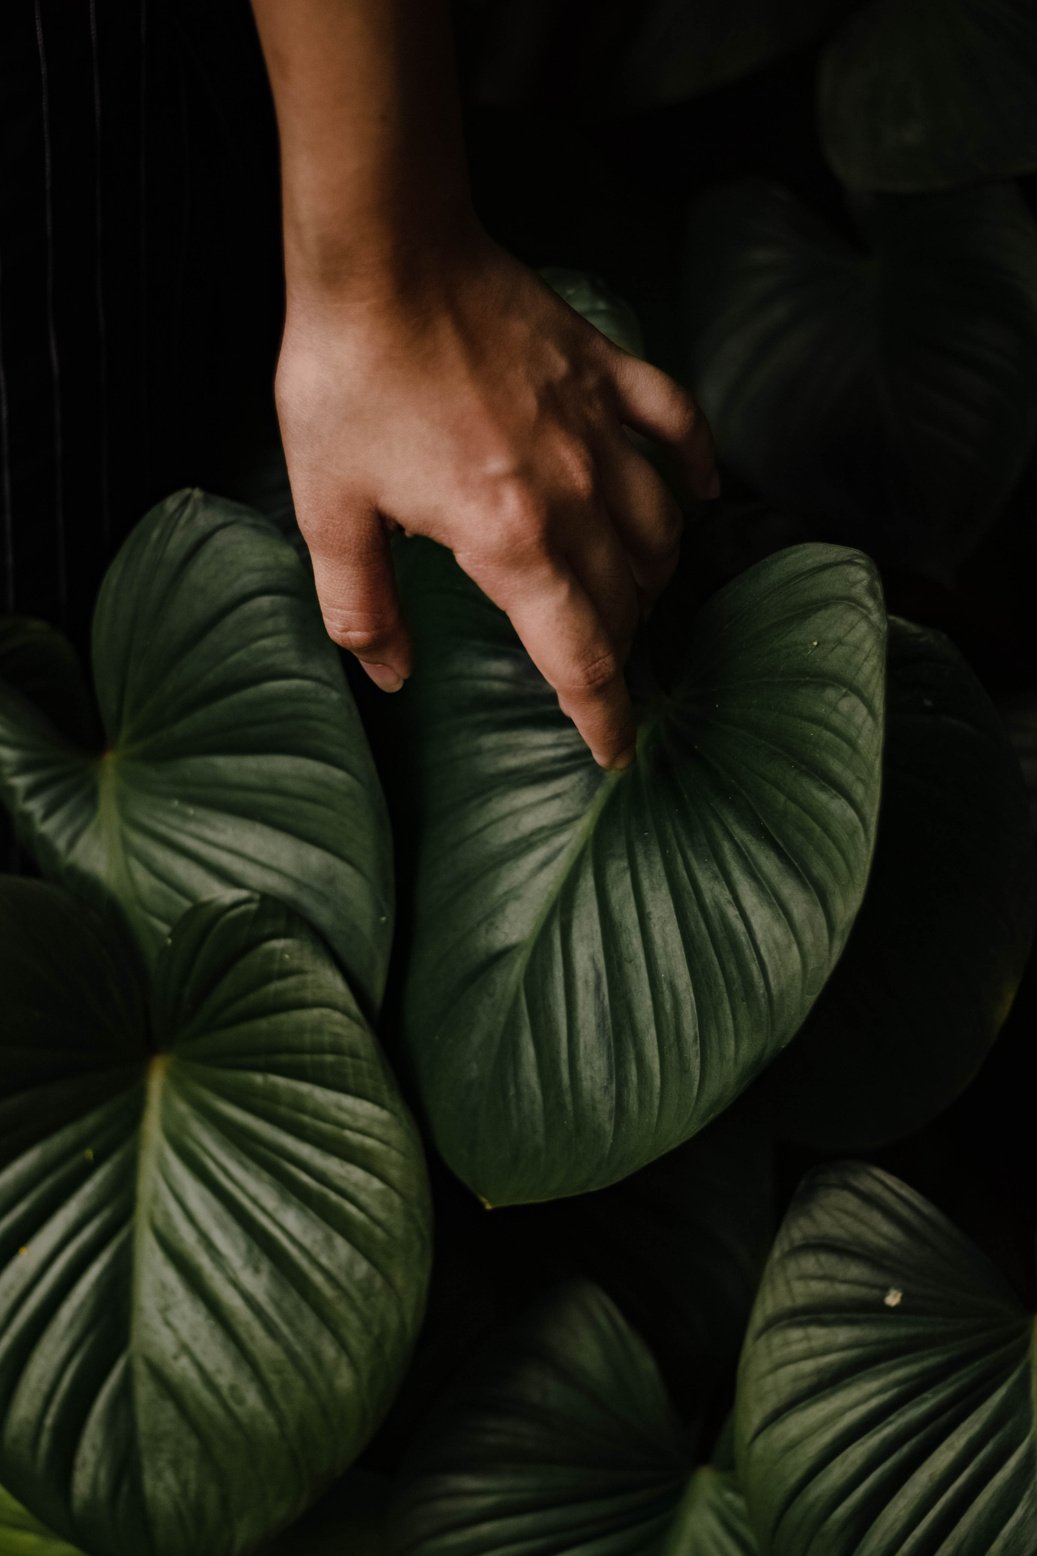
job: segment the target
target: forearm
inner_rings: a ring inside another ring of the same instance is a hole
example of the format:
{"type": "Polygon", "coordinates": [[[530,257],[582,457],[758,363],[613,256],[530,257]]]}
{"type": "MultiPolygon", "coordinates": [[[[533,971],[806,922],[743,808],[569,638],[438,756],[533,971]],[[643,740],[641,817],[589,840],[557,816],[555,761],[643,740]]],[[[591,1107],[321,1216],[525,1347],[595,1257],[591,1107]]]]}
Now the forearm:
{"type": "Polygon", "coordinates": [[[471,217],[447,0],[252,0],[277,111],[281,148],[286,270],[290,295],[298,287],[347,287],[351,294],[376,300],[387,289],[408,284],[412,272],[426,266],[437,248],[456,242],[471,217]]]}
{"type": "Polygon", "coordinates": [[[478,585],[504,612],[601,764],[619,767],[632,760],[636,730],[622,666],[643,602],[655,596],[673,570],[681,513],[660,479],[625,434],[628,427],[677,447],[697,495],[709,495],[713,478],[708,432],[678,385],[610,343],[481,230],[470,205],[446,0],[252,0],[271,79],[280,128],[288,308],[276,382],[279,419],[298,523],[310,550],[316,590],[328,631],[386,692],[399,690],[410,672],[413,651],[400,610],[388,537],[391,526],[447,546],[478,585]]]}

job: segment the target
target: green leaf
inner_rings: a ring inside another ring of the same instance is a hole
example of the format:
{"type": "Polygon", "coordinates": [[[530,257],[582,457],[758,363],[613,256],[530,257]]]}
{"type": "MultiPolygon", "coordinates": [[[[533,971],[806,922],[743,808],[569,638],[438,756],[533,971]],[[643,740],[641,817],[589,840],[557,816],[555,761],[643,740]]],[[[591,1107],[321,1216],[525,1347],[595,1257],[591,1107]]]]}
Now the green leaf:
{"type": "Polygon", "coordinates": [[[808,1176],[789,1212],[764,1277],[742,1363],[738,1391],[738,1464],[752,1519],[763,1549],[775,1556],[1023,1556],[1037,1548],[1037,1482],[1034,1475],[1033,1320],[994,1268],[940,1213],[906,1186],[874,1168],[850,1164],[821,1169],[808,1176]]]}
{"type": "Polygon", "coordinates": [[[45,623],[15,616],[0,617],[0,709],[4,709],[5,693],[20,692],[51,724],[71,741],[89,745],[100,745],[101,735],[92,701],[72,647],[64,637],[45,623]]]}
{"type": "Polygon", "coordinates": [[[558,1552],[629,1556],[659,1549],[676,1508],[691,1459],[692,1442],[674,1414],[651,1353],[606,1296],[589,1283],[573,1283],[552,1294],[503,1334],[430,1422],[403,1470],[390,1521],[391,1548],[396,1556],[546,1556],[558,1552]]]}
{"type": "Polygon", "coordinates": [[[854,543],[895,564],[944,575],[968,553],[1014,489],[1037,431],[1037,227],[1014,187],[996,185],[907,200],[879,199],[863,212],[871,253],[858,252],[781,189],[751,183],[720,189],[700,199],[692,219],[686,278],[689,372],[727,464],[778,509],[811,514],[829,537],[854,543]]]}
{"type": "Polygon", "coordinates": [[[631,354],[641,357],[645,356],[645,343],[638,319],[632,307],[601,278],[582,271],[561,267],[542,267],[539,273],[558,295],[592,324],[614,344],[631,354]]]}
{"type": "Polygon", "coordinates": [[[954,1099],[977,1071],[1009,1012],[1026,963],[1033,929],[1034,863],[1027,799],[1016,758],[995,710],[971,670],[942,635],[895,619],[890,630],[884,787],[875,860],[865,899],[842,960],[798,1036],[760,1081],[758,1100],[762,1116],[774,1133],[824,1149],[876,1145],[919,1128],[954,1099]]]}
{"type": "Polygon", "coordinates": [[[83,1556],[80,1552],[54,1536],[0,1486],[0,1556],[83,1556]]]}
{"type": "Polygon", "coordinates": [[[754,1539],[743,1496],[734,1473],[722,1473],[706,1464],[696,1471],[661,1550],[661,1556],[756,1556],[758,1549],[754,1539]]]}
{"type": "Polygon", "coordinates": [[[713,1454],[711,1463],[700,1465],[692,1475],[664,1544],[661,1556],[757,1556],[758,1548],[750,1525],[745,1499],[738,1481],[734,1462],[732,1424],[729,1420],[713,1454]]]}
{"type": "Polygon", "coordinates": [[[827,156],[838,176],[851,187],[904,192],[958,186],[1014,176],[1037,168],[1037,11],[1029,0],[874,0],[852,14],[823,57],[819,83],[820,128],[827,156]]]}
{"type": "Polygon", "coordinates": [[[712,599],[694,623],[682,620],[684,667],[643,708],[637,762],[624,773],[601,773],[501,615],[440,549],[408,541],[403,575],[419,664],[403,707],[413,721],[409,766],[421,809],[415,888],[416,928],[405,997],[405,1040],[436,1144],[456,1174],[493,1205],[587,1192],[624,1177],[689,1137],[720,1113],[794,1034],[839,956],[863,893],[873,840],[880,780],[885,621],[874,568],[861,556],[821,545],[796,548],[762,562],[712,599]]]}
{"type": "Polygon", "coordinates": [[[589,1281],[574,1281],[557,1289],[499,1335],[431,1417],[402,1468],[389,1524],[393,1556],[556,1556],[560,1552],[598,1556],[756,1556],[726,1431],[710,1463],[691,1472],[693,1436],[676,1417],[652,1354],[607,1297],[589,1281]]]}
{"type": "Polygon", "coordinates": [[[12,664],[17,673],[0,681],[0,792],[44,872],[100,903],[117,900],[139,942],[152,958],[187,905],[234,887],[268,892],[305,915],[326,938],[369,1012],[377,1006],[383,990],[391,932],[391,857],[387,818],[367,744],[334,647],[323,631],[308,574],[270,524],[232,504],[189,491],[171,497],[150,512],[122,548],[102,586],[93,624],[93,670],[104,735],[102,746],[85,746],[54,719],[55,708],[84,701],[67,648],[35,623],[8,623],[0,661],[0,678],[12,664]],[[33,700],[42,684],[47,700],[33,700]]]}
{"type": "Polygon", "coordinates": [[[190,908],[158,954],[150,987],[113,918],[103,922],[56,886],[7,878],[0,887],[0,981],[6,1001],[0,1057],[0,1480],[48,1525],[95,1556],[238,1556],[292,1518],[364,1446],[397,1389],[421,1318],[429,1261],[429,1208],[420,1142],[356,1000],[315,934],[282,904],[238,893],[190,908]]]}

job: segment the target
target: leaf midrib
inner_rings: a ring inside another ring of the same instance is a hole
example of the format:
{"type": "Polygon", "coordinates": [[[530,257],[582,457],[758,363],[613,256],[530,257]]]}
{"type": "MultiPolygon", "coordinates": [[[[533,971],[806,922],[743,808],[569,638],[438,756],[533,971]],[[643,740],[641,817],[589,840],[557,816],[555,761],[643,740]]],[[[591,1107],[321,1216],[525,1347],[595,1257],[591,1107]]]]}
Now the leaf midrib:
{"type": "Polygon", "coordinates": [[[129,906],[136,898],[123,840],[123,829],[118,805],[115,767],[119,753],[113,748],[104,752],[96,764],[96,774],[98,801],[97,821],[104,857],[108,862],[105,878],[110,889],[117,900],[129,906]]]}
{"type": "MultiPolygon", "coordinates": [[[[143,1403],[138,1392],[143,1381],[139,1364],[143,1360],[139,1327],[143,1274],[152,1209],[156,1198],[158,1174],[157,1164],[162,1141],[161,1120],[164,1083],[173,1057],[170,1053],[160,1053],[150,1057],[144,1082],[144,1101],[139,1128],[139,1140],[133,1200],[134,1212],[131,1259],[131,1275],[127,1353],[130,1371],[131,1399],[137,1438],[143,1414],[143,1403]]],[[[148,1515],[148,1498],[142,1485],[141,1504],[146,1519],[148,1515]]]]}
{"type": "Polygon", "coordinates": [[[579,819],[572,835],[555,868],[555,878],[520,946],[514,954],[507,987],[507,999],[509,1004],[516,993],[528,967],[541,932],[554,910],[576,862],[592,841],[600,817],[624,775],[623,771],[606,772],[590,804],[579,819]]]}

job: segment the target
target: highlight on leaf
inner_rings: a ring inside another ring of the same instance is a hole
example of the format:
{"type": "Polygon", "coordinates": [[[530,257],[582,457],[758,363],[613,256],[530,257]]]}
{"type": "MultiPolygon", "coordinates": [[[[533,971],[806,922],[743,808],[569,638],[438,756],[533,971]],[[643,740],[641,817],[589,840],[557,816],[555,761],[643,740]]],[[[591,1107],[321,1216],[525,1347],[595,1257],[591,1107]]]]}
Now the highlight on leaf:
{"type": "Polygon", "coordinates": [[[680,666],[671,683],[645,696],[636,764],[623,774],[601,774],[502,616],[438,548],[409,541],[403,579],[419,665],[401,713],[420,838],[411,870],[416,922],[405,987],[405,1042],[433,1140],[451,1169],[491,1205],[584,1193],[619,1180],[695,1134],[726,1107],[794,1035],[840,956],[863,894],[879,810],[886,618],[874,568],[858,553],[810,544],[768,558],[716,595],[692,623],[686,610],[667,652],[680,666]]]}
{"type": "Polygon", "coordinates": [[[430,1255],[430,1216],[421,1143],[357,1001],[316,934],[280,903],[239,892],[196,905],[178,922],[148,973],[112,915],[102,918],[54,885],[6,878],[0,884],[0,977],[7,1002],[0,1065],[0,1483],[48,1527],[92,1556],[181,1556],[188,1548],[214,1556],[240,1556],[288,1522],[360,1451],[378,1425],[405,1371],[423,1310],[430,1255]],[[63,947],[62,978],[53,978],[54,945],[63,947]],[[40,1431],[40,1400],[48,1400],[46,1431],[40,1431]]]}

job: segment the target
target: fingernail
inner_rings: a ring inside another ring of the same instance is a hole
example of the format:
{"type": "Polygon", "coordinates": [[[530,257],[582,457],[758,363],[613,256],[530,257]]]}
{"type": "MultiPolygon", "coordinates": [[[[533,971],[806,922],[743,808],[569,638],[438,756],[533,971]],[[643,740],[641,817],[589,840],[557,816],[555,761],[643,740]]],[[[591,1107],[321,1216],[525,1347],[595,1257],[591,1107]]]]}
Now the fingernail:
{"type": "Polygon", "coordinates": [[[626,769],[635,761],[636,747],[632,745],[619,755],[608,761],[595,756],[595,760],[607,771],[620,771],[626,769]]]}
{"type": "Polygon", "coordinates": [[[375,662],[363,662],[363,668],[375,684],[384,692],[391,693],[399,691],[404,684],[404,678],[390,666],[375,662]]]}

